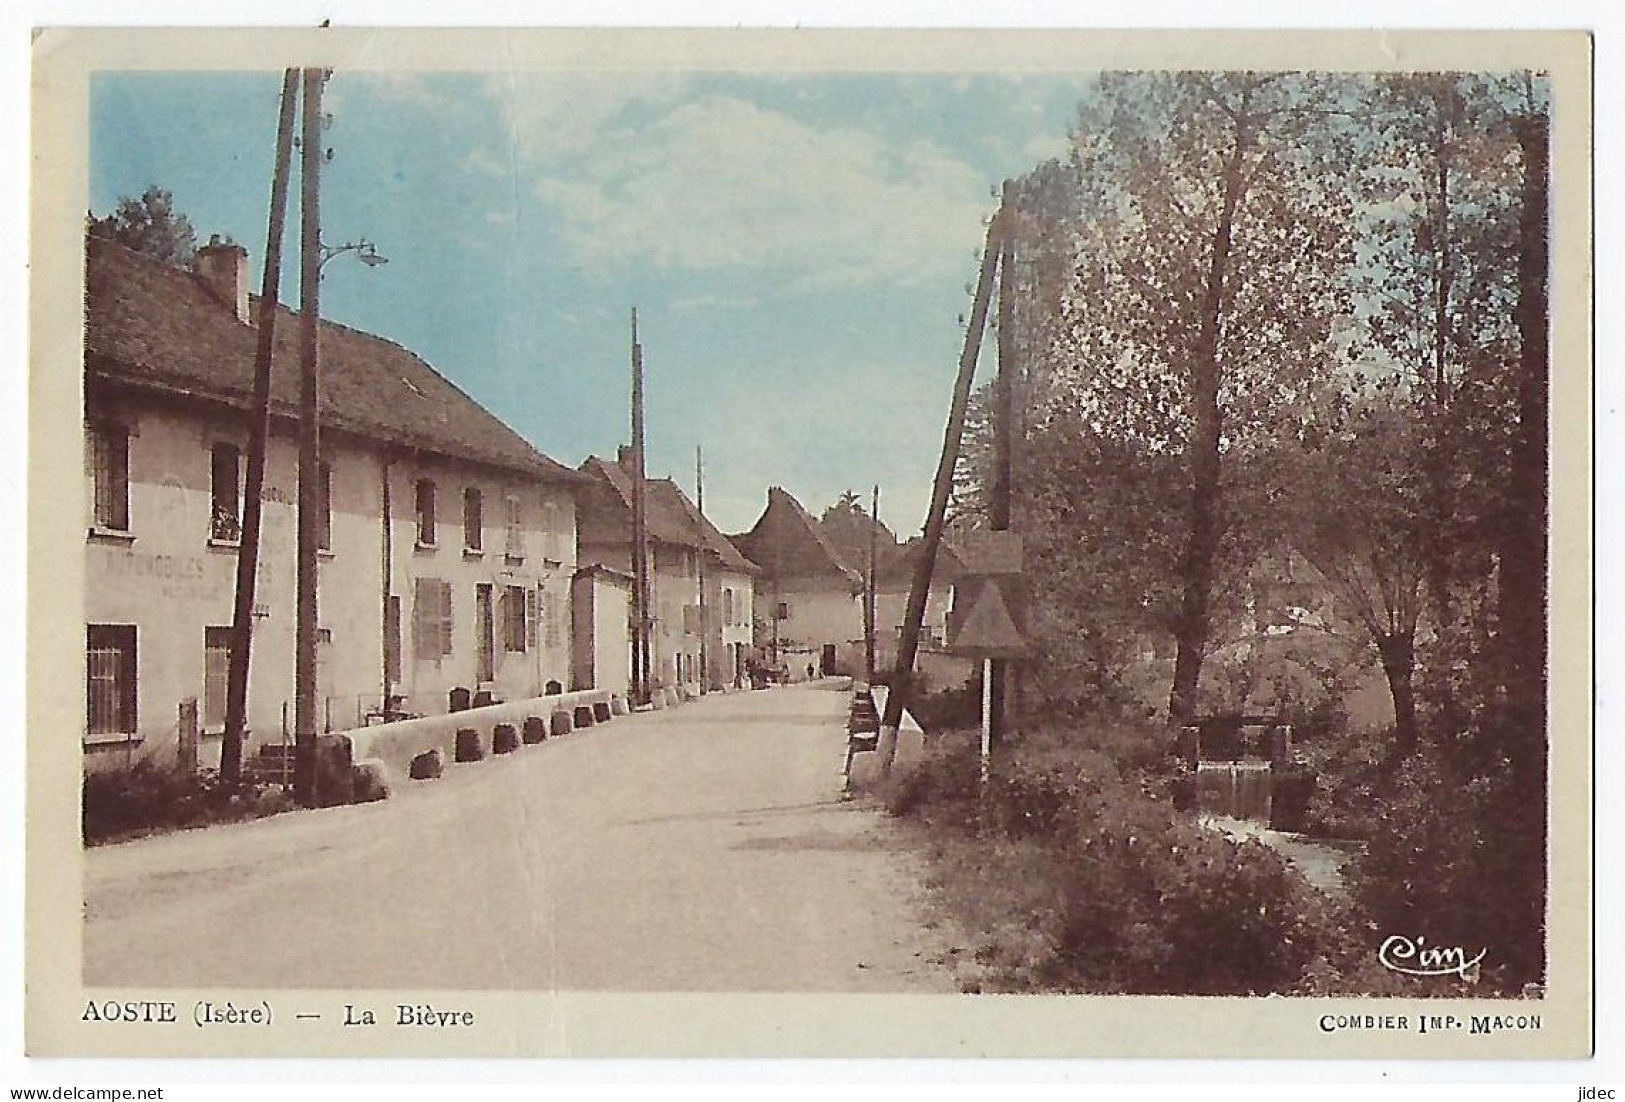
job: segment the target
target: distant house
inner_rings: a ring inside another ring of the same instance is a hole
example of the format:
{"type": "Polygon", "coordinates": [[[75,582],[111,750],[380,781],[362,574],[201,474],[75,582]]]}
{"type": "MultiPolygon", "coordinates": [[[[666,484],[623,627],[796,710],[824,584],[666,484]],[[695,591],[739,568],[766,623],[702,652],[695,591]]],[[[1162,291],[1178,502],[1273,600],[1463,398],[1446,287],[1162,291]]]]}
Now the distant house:
{"type": "MultiPolygon", "coordinates": [[[[876,575],[876,602],[877,668],[885,671],[894,667],[912,582],[923,544],[919,536],[900,544],[894,544],[878,557],[876,575]]],[[[939,548],[922,622],[916,665],[931,674],[935,687],[956,687],[961,669],[967,677],[971,668],[969,663],[949,659],[941,653],[946,645],[948,616],[953,596],[953,581],[961,570],[952,548],[945,543],[939,548]]]]}
{"type": "MultiPolygon", "coordinates": [[[[575,494],[586,479],[543,455],[417,356],[383,338],[324,321],[320,330],[322,368],[318,672],[321,723],[328,729],[349,729],[388,707],[420,713],[444,712],[454,687],[518,698],[570,676],[569,583],[575,567],[575,494]]],[[[196,700],[203,765],[217,759],[224,709],[257,334],[257,306],[248,295],[246,251],[217,242],[200,250],[197,273],[170,268],[105,240],[88,244],[85,338],[86,652],[86,758],[90,768],[176,751],[183,704],[196,700]]],[[[296,432],[299,357],[297,317],[279,311],[249,692],[251,741],[282,740],[292,710],[294,661],[296,432]]]]}
{"type": "Polygon", "coordinates": [[[705,659],[709,687],[743,687],[746,682],[746,663],[752,651],[754,632],[753,622],[756,584],[761,569],[740,553],[733,543],[709,522],[680,490],[668,482],[694,530],[700,533],[705,551],[704,568],[706,646],[705,659]]]}
{"type": "Polygon", "coordinates": [[[633,580],[630,574],[594,562],[577,568],[571,587],[573,640],[572,689],[609,689],[630,699],[632,682],[630,620],[633,580]]]}
{"type": "Polygon", "coordinates": [[[730,538],[743,554],[762,569],[759,584],[761,594],[755,619],[755,645],[771,664],[786,664],[794,674],[803,674],[809,665],[821,673],[853,673],[862,670],[864,637],[863,604],[865,573],[845,562],[824,533],[819,522],[785,489],[770,486],[766,508],[750,531],[730,538]]]}
{"type": "MultiPolygon", "coordinates": [[[[650,553],[651,675],[664,686],[687,686],[697,691],[739,684],[743,677],[755,591],[755,567],[707,521],[677,485],[668,478],[646,478],[645,517],[650,553]]],[[[632,574],[633,477],[629,449],[623,449],[614,462],[590,456],[580,468],[591,480],[580,495],[580,555],[583,563],[594,563],[624,575],[632,574]]]]}

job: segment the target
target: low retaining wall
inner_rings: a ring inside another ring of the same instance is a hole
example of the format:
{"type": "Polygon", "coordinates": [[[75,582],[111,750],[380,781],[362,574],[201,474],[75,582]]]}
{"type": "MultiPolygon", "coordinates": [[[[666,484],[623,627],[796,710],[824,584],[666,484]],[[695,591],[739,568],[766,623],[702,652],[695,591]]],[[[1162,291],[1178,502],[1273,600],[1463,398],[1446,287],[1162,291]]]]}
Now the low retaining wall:
{"type": "Polygon", "coordinates": [[[328,737],[347,741],[355,764],[378,762],[393,783],[400,784],[408,779],[413,758],[438,748],[448,768],[453,762],[473,760],[523,749],[528,739],[513,745],[504,731],[503,749],[494,746],[496,729],[500,724],[522,732],[529,718],[538,716],[550,731],[552,714],[562,711],[574,717],[576,710],[584,707],[590,713],[624,714],[615,712],[612,691],[595,689],[524,699],[455,712],[352,729],[328,737]],[[473,731],[473,736],[463,735],[464,754],[458,755],[459,731],[473,731]],[[481,753],[477,759],[471,752],[477,739],[481,753]]]}
{"type": "MultiPolygon", "coordinates": [[[[925,733],[911,713],[904,710],[896,736],[891,776],[895,778],[905,775],[917,768],[924,759],[925,733]]],[[[882,779],[880,775],[880,759],[887,749],[883,735],[874,751],[863,751],[853,755],[849,785],[853,791],[870,791],[878,787],[882,779]]],[[[872,692],[877,712],[883,716],[889,689],[885,686],[873,686],[872,692]]]]}

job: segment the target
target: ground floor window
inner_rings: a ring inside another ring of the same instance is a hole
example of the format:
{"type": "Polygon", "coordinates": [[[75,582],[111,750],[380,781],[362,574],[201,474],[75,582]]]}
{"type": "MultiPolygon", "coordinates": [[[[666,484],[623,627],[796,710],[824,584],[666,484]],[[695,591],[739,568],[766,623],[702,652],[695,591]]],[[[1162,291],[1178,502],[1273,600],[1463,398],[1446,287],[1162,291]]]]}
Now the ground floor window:
{"type": "Polygon", "coordinates": [[[526,652],[529,634],[527,630],[529,593],[524,586],[505,586],[501,598],[504,645],[505,652],[521,653],[526,652]]]}
{"type": "Polygon", "coordinates": [[[87,624],[87,734],[91,736],[134,735],[137,725],[137,670],[136,629],[134,625],[113,625],[87,624]]]}
{"type": "Polygon", "coordinates": [[[438,661],[453,651],[452,627],[453,621],[452,587],[450,582],[431,578],[419,578],[415,580],[414,595],[413,650],[419,660],[438,661]]]}
{"type": "Polygon", "coordinates": [[[231,643],[231,629],[227,627],[206,627],[204,642],[204,688],[202,700],[202,723],[204,731],[224,730],[231,643]]]}

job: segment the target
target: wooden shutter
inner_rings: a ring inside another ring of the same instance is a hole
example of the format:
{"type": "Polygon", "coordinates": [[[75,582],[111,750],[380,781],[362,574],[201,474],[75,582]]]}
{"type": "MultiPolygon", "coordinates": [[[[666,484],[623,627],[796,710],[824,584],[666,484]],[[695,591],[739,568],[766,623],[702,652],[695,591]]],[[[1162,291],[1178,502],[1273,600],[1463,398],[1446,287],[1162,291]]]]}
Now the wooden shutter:
{"type": "Polygon", "coordinates": [[[528,648],[533,649],[538,646],[538,622],[541,612],[542,605],[540,588],[526,589],[526,607],[525,628],[526,644],[528,648]]]}
{"type": "Polygon", "coordinates": [[[418,578],[414,584],[414,600],[412,634],[413,655],[418,659],[438,659],[442,653],[439,643],[440,596],[439,583],[436,579],[418,578]]]}
{"type": "Polygon", "coordinates": [[[441,655],[453,654],[453,607],[452,584],[448,581],[439,581],[440,596],[439,636],[441,645],[441,655]]]}
{"type": "Polygon", "coordinates": [[[391,687],[401,682],[401,597],[392,594],[387,599],[385,607],[385,676],[391,687]]]}

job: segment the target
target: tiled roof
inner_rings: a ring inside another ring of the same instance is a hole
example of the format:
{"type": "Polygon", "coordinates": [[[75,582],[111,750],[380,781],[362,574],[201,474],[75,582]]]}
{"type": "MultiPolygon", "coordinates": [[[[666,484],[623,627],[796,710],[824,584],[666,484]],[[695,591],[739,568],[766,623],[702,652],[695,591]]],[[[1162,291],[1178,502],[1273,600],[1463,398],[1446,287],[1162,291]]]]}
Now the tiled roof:
{"type": "Polygon", "coordinates": [[[761,567],[764,573],[780,579],[826,579],[850,586],[861,586],[863,573],[847,565],[825,536],[821,526],[791,494],[779,487],[769,487],[767,506],[751,531],[731,538],[740,551],[761,567]]]}
{"type": "MultiPolygon", "coordinates": [[[[741,573],[757,573],[757,568],[702,516],[682,491],[670,478],[646,478],[645,517],[649,538],[654,541],[696,549],[703,547],[727,568],[741,573]]],[[[630,475],[618,463],[594,456],[582,463],[582,472],[595,477],[593,487],[583,495],[582,542],[630,543],[633,487],[630,475]]]]}
{"type": "Polygon", "coordinates": [[[733,544],[700,513],[698,509],[675,484],[667,480],[659,480],[657,484],[667,488],[675,498],[675,502],[687,515],[690,526],[701,533],[707,551],[721,562],[725,568],[740,573],[760,573],[759,567],[746,558],[733,544]]]}
{"type": "MultiPolygon", "coordinates": [[[[149,260],[114,242],[87,239],[86,381],[108,380],[211,400],[244,409],[250,407],[258,330],[241,322],[198,276],[149,260]]],[[[413,353],[380,337],[324,320],[320,332],[322,425],[372,440],[477,462],[544,480],[575,484],[583,481],[578,473],[546,456],[413,353]]],[[[273,362],[272,413],[281,417],[296,417],[300,375],[299,318],[295,312],[279,306],[273,362]]],[[[253,300],[251,316],[258,317],[258,299],[253,300]]]]}

